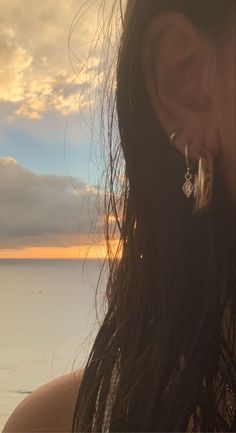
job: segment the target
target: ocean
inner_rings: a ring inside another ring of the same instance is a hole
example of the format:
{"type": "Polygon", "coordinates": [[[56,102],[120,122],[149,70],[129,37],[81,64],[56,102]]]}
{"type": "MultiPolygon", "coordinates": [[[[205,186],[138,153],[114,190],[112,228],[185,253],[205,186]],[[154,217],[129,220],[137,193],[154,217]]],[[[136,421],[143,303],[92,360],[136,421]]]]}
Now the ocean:
{"type": "Polygon", "coordinates": [[[107,276],[107,268],[103,271],[101,280],[99,284],[98,296],[97,317],[96,313],[95,296],[96,287],[103,262],[99,260],[0,260],[0,276],[1,280],[0,293],[0,345],[1,349],[0,362],[0,432],[7,419],[17,405],[32,391],[46,382],[66,373],[84,366],[104,314],[104,306],[103,299],[107,276]]]}

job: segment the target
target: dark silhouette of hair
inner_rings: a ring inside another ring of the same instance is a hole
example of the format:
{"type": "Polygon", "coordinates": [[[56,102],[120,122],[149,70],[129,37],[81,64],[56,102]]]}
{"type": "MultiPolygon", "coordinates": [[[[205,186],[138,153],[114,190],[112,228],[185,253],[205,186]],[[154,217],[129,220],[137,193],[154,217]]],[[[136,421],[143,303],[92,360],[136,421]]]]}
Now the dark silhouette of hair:
{"type": "Polygon", "coordinates": [[[235,2],[228,0],[129,0],[125,11],[116,68],[116,90],[114,105],[110,103],[110,117],[108,135],[110,158],[105,205],[107,214],[106,239],[109,248],[109,216],[114,215],[120,238],[118,250],[123,250],[120,257],[110,261],[106,293],[107,297],[107,311],[88,358],[75,407],[72,432],[102,432],[108,403],[112,409],[109,432],[180,432],[189,431],[220,432],[236,431],[236,416],[227,403],[229,392],[222,389],[218,379],[219,370],[236,392],[235,344],[236,290],[234,252],[235,245],[228,229],[226,206],[226,190],[219,173],[218,158],[214,162],[215,173],[212,205],[209,212],[200,216],[192,216],[193,200],[188,201],[181,190],[186,166],[183,156],[171,145],[154,112],[146,89],[140,58],[140,49],[146,28],[154,15],[166,11],[177,11],[188,16],[198,30],[217,44],[222,53],[221,43],[232,26],[235,2]],[[125,167],[120,197],[117,199],[117,180],[120,176],[119,163],[125,167]],[[110,388],[114,372],[118,373],[116,387],[110,388]],[[118,141],[115,119],[117,113],[119,136],[118,141]]]}

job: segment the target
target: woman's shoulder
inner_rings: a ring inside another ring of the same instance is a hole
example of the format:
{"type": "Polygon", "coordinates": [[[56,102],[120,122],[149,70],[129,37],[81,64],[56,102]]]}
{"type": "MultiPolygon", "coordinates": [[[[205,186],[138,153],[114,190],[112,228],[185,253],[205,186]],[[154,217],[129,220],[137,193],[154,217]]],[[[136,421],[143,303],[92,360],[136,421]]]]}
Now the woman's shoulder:
{"type": "Polygon", "coordinates": [[[5,425],[2,433],[57,433],[68,432],[72,424],[73,412],[81,380],[83,375],[84,369],[80,369],[66,374],[50,381],[36,389],[19,404],[8,419],[5,425]]]}

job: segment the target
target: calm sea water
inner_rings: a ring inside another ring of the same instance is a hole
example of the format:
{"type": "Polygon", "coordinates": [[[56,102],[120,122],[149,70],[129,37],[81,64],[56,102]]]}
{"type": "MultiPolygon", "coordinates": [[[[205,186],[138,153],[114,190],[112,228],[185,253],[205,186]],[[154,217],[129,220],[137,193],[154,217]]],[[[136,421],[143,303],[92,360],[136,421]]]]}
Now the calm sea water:
{"type": "Polygon", "coordinates": [[[0,431],[13,409],[32,391],[39,386],[61,375],[83,366],[90,350],[101,321],[104,315],[102,300],[104,294],[107,271],[103,271],[103,277],[99,285],[98,300],[98,317],[96,316],[95,299],[95,291],[98,278],[102,265],[102,261],[89,260],[85,261],[59,260],[0,260],[0,276],[1,280],[0,295],[0,345],[1,349],[0,362],[0,431]]]}

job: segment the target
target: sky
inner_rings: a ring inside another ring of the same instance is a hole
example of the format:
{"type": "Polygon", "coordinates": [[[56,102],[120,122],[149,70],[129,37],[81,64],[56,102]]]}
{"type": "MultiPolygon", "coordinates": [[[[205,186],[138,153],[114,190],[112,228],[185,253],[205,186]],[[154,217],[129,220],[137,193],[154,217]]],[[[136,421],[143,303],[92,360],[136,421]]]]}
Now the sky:
{"type": "MultiPolygon", "coordinates": [[[[1,15],[0,26],[0,258],[102,258],[106,252],[103,230],[103,216],[102,211],[103,189],[100,182],[103,165],[99,132],[99,121],[96,112],[98,97],[104,78],[101,53],[103,49],[101,33],[98,27],[98,9],[103,0],[45,0],[41,1],[23,0],[0,0],[1,15]]],[[[112,245],[118,245],[115,239],[112,245]]]]}

